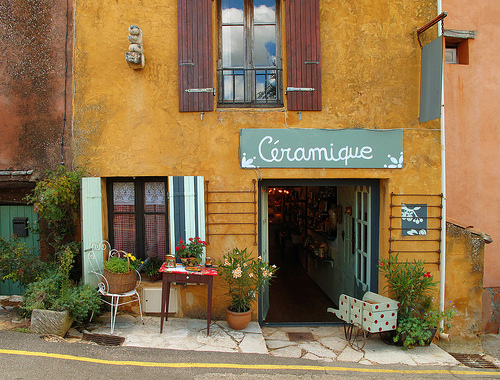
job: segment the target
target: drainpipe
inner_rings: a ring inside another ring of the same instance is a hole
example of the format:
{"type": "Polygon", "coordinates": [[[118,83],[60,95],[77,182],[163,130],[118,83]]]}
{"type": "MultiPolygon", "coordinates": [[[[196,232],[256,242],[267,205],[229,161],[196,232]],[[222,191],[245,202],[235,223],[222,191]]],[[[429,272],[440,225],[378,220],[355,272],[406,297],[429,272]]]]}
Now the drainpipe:
{"type": "MultiPolygon", "coordinates": [[[[445,123],[444,100],[444,63],[443,61],[442,72],[442,78],[441,89],[442,93],[441,100],[441,116],[440,120],[441,138],[441,166],[442,170],[441,175],[441,184],[443,197],[442,202],[441,236],[440,249],[440,285],[439,310],[443,313],[445,304],[445,293],[446,259],[446,200],[447,202],[446,193],[446,177],[445,154],[445,123]]],[[[442,0],[437,0],[437,14],[442,14],[442,0]]],[[[439,23],[438,34],[441,37],[443,25],[442,19],[439,23]]],[[[448,340],[450,336],[441,332],[438,336],[442,339],[448,340]]],[[[444,328],[444,320],[440,320],[440,330],[444,328]]]]}

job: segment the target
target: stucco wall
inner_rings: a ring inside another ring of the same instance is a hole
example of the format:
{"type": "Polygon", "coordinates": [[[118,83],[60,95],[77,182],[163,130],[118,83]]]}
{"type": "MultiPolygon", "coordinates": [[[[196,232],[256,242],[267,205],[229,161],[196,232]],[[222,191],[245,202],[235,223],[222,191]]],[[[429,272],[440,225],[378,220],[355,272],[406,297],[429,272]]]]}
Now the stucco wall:
{"type": "Polygon", "coordinates": [[[477,31],[477,37],[469,42],[469,65],[445,64],[445,105],[447,181],[448,216],[464,224],[471,225],[491,236],[494,242],[485,247],[485,270],[484,287],[500,287],[500,225],[497,218],[500,213],[500,200],[498,194],[500,183],[500,152],[498,148],[498,137],[500,133],[500,119],[498,113],[498,101],[500,97],[500,74],[498,61],[491,52],[500,50],[500,9],[497,2],[493,0],[476,3],[472,6],[465,0],[443,0],[443,10],[448,12],[448,16],[445,20],[445,29],[452,29],[477,31]]]}
{"type": "MultiPolygon", "coordinates": [[[[420,49],[415,31],[436,15],[435,1],[391,1],[369,0],[360,2],[320,1],[322,67],[323,110],[318,112],[302,112],[301,120],[297,112],[287,112],[286,107],[275,109],[219,109],[203,114],[178,112],[177,47],[177,17],[175,0],[129,1],[125,3],[112,0],[76,0],[75,5],[75,58],[74,85],[75,107],[73,137],[74,156],[76,164],[86,164],[91,174],[99,176],[139,176],[200,175],[209,181],[213,190],[250,190],[255,178],[376,178],[381,180],[380,252],[387,256],[390,192],[440,194],[440,143],[439,120],[419,124],[420,49]],[[404,168],[398,169],[263,169],[258,172],[240,169],[238,155],[239,131],[243,128],[329,128],[404,129],[404,168]],[[126,60],[128,26],[134,23],[143,29],[146,66],[141,70],[129,69],[126,60]]],[[[211,238],[206,254],[218,259],[224,251],[235,246],[248,247],[257,255],[258,247],[253,245],[253,237],[233,236],[211,238]]],[[[215,280],[214,319],[219,316],[226,299],[220,278],[215,280]]],[[[434,28],[425,34],[424,41],[436,36],[434,28]]],[[[217,49],[217,34],[214,28],[214,49],[217,49]]],[[[203,311],[203,305],[198,305],[197,310],[203,311]]],[[[281,25],[284,31],[284,13],[281,25]]]]}
{"type": "Polygon", "coordinates": [[[446,271],[446,284],[445,288],[446,300],[445,308],[455,306],[458,313],[451,322],[452,327],[449,331],[450,335],[466,339],[470,339],[478,337],[481,332],[482,306],[483,279],[484,261],[484,250],[485,244],[483,238],[468,229],[447,222],[447,245],[446,266],[451,269],[446,271]]]}
{"type": "Polygon", "coordinates": [[[0,3],[0,43],[2,47],[2,58],[0,62],[0,169],[36,170],[29,180],[34,181],[48,169],[52,169],[70,157],[71,107],[72,19],[71,1],[61,0],[12,1],[3,0],[0,3]],[[67,107],[67,124],[64,132],[64,108],[67,107]],[[66,12],[68,3],[70,8],[68,21],[66,12]],[[68,90],[66,102],[65,84],[68,90]],[[66,45],[68,49],[66,56],[66,45]]]}

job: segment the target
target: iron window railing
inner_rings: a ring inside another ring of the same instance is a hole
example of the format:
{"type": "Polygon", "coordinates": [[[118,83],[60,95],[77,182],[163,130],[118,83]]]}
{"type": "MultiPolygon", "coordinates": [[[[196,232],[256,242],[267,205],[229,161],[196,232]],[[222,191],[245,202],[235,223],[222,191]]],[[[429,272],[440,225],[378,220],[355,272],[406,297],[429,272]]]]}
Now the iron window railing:
{"type": "Polygon", "coordinates": [[[241,105],[250,106],[254,105],[263,106],[279,106],[283,104],[282,95],[282,69],[274,68],[253,68],[249,69],[241,68],[224,68],[218,69],[219,89],[219,105],[241,105]]]}

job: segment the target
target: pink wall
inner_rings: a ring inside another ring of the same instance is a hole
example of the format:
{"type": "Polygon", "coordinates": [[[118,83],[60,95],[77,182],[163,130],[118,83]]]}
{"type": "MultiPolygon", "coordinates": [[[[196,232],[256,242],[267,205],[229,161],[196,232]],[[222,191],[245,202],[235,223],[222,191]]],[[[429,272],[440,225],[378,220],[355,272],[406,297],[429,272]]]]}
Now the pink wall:
{"type": "Polygon", "coordinates": [[[449,13],[444,22],[445,29],[477,31],[477,37],[469,42],[469,65],[446,64],[444,69],[447,190],[447,216],[467,225],[471,225],[492,237],[493,243],[485,246],[484,287],[500,287],[500,148],[500,63],[497,52],[500,51],[500,7],[497,0],[486,0],[472,3],[468,0],[444,0],[442,10],[449,13]]]}
{"type": "MultiPolygon", "coordinates": [[[[71,123],[72,33],[72,2],[65,0],[47,0],[42,2],[10,1],[0,1],[0,14],[8,16],[0,18],[0,43],[2,47],[2,58],[0,62],[0,169],[35,170],[34,178],[59,165],[61,161],[61,142],[64,142],[64,159],[67,165],[71,165],[70,149],[71,123]],[[67,120],[64,125],[65,107],[67,120]],[[63,128],[65,136],[62,140],[63,128]]],[[[4,182],[10,178],[0,178],[0,182],[4,182]]]]}

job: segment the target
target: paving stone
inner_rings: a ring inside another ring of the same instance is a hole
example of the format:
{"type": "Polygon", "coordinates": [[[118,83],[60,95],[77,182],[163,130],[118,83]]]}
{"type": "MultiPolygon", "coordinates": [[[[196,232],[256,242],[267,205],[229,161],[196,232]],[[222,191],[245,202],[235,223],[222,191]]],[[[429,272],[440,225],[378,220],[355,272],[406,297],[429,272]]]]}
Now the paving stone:
{"type": "Polygon", "coordinates": [[[334,359],[322,357],[320,357],[308,352],[303,356],[302,357],[303,359],[307,359],[320,361],[329,362],[333,362],[334,360],[334,359]]]}
{"type": "Polygon", "coordinates": [[[218,328],[214,328],[212,331],[212,328],[208,337],[205,332],[198,332],[196,340],[199,344],[210,346],[217,346],[224,347],[232,349],[237,349],[238,345],[231,337],[227,332],[222,329],[218,328]]]}
{"type": "Polygon", "coordinates": [[[425,347],[415,347],[406,351],[409,356],[419,365],[427,364],[440,365],[458,365],[461,363],[452,356],[446,352],[442,350],[434,344],[429,345],[431,346],[425,347]]]}
{"type": "Polygon", "coordinates": [[[281,330],[279,330],[272,333],[272,334],[265,337],[266,340],[276,340],[287,341],[289,340],[288,336],[285,331],[281,330]]]}
{"type": "Polygon", "coordinates": [[[279,340],[267,340],[266,338],[266,344],[268,348],[272,349],[276,349],[285,347],[293,345],[297,345],[297,343],[289,341],[279,340]]]}
{"type": "Polygon", "coordinates": [[[296,327],[287,327],[282,329],[286,332],[284,333],[293,332],[299,332],[301,333],[310,332],[310,331],[309,327],[303,326],[305,327],[298,326],[296,327]]]}
{"type": "Polygon", "coordinates": [[[369,361],[363,358],[364,359],[362,359],[358,362],[359,364],[368,365],[372,365],[374,364],[369,361]]]}
{"type": "Polygon", "coordinates": [[[382,342],[380,343],[371,341],[367,341],[367,343],[363,349],[365,353],[364,358],[368,360],[373,363],[382,364],[402,364],[415,366],[416,362],[403,350],[399,347],[387,345],[382,342]]]}
{"type": "Polygon", "coordinates": [[[285,357],[300,358],[302,355],[302,350],[297,346],[290,346],[279,349],[273,350],[269,352],[271,355],[281,357],[285,357]]]}
{"type": "Polygon", "coordinates": [[[322,345],[332,350],[337,353],[341,353],[348,344],[348,342],[344,339],[346,338],[336,337],[326,337],[318,340],[322,345]]]}
{"type": "Polygon", "coordinates": [[[238,343],[242,341],[245,335],[246,334],[240,331],[230,329],[224,331],[228,334],[238,343]]]}
{"type": "Polygon", "coordinates": [[[279,329],[270,327],[264,326],[260,328],[264,337],[265,337],[269,336],[278,331],[278,330],[279,329]]]}
{"type": "Polygon", "coordinates": [[[267,354],[268,350],[264,339],[261,334],[245,334],[244,338],[239,345],[240,350],[244,353],[256,353],[267,354]]]}
{"type": "Polygon", "coordinates": [[[200,347],[193,350],[196,351],[201,351],[220,352],[238,352],[237,350],[226,347],[216,346],[204,345],[200,347]]]}
{"type": "Polygon", "coordinates": [[[343,337],[343,331],[344,330],[340,331],[341,328],[332,326],[322,326],[320,327],[311,327],[310,330],[313,335],[317,338],[329,337],[334,336],[339,336],[341,333],[343,337]]]}
{"type": "Polygon", "coordinates": [[[364,355],[363,351],[359,351],[353,350],[350,346],[346,346],[344,350],[337,356],[337,360],[339,361],[350,362],[358,362],[363,359],[364,355]]]}
{"type": "Polygon", "coordinates": [[[299,347],[304,350],[315,355],[324,358],[336,359],[337,355],[334,351],[327,348],[322,345],[318,342],[311,342],[307,343],[303,343],[299,344],[299,347]]]}

